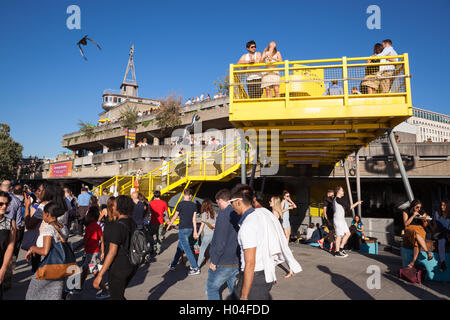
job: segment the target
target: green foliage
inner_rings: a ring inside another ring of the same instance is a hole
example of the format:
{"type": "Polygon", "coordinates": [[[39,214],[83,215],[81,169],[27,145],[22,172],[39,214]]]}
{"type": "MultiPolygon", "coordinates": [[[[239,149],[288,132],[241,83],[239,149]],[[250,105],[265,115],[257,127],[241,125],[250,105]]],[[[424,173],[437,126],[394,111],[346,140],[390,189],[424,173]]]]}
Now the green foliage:
{"type": "Polygon", "coordinates": [[[171,94],[167,98],[162,100],[159,108],[156,114],[155,118],[157,127],[158,127],[163,135],[167,134],[177,126],[181,125],[180,112],[182,104],[182,97],[171,94]]]}
{"type": "MultiPolygon", "coordinates": [[[[94,131],[95,125],[89,122],[85,122],[81,120],[79,120],[78,123],[80,130],[83,134],[85,136],[89,139],[94,135],[94,131]]],[[[76,143],[76,140],[75,141],[76,143]]]]}
{"type": "Polygon", "coordinates": [[[214,84],[216,87],[218,92],[223,94],[225,95],[229,95],[229,74],[227,73],[226,75],[221,78],[217,79],[214,83],[214,84]]]}
{"type": "Polygon", "coordinates": [[[144,127],[145,127],[145,128],[153,122],[153,120],[146,120],[148,121],[144,121],[140,124],[144,127]]]}
{"type": "Polygon", "coordinates": [[[136,129],[138,124],[137,125],[138,117],[138,111],[133,107],[128,107],[127,109],[121,112],[121,116],[122,120],[120,122],[121,126],[126,129],[136,129]]]}
{"type": "Polygon", "coordinates": [[[13,140],[9,134],[10,130],[9,125],[0,122],[0,180],[7,179],[11,179],[16,178],[18,165],[22,156],[23,146],[17,142],[13,140]]]}

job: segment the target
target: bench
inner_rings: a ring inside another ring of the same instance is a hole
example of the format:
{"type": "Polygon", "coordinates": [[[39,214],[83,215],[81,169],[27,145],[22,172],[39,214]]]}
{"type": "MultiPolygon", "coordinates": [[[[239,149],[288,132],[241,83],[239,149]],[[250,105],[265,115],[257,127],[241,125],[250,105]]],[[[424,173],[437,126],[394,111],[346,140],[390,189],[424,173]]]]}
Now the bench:
{"type": "Polygon", "coordinates": [[[362,239],[361,247],[360,248],[360,252],[369,254],[373,254],[377,255],[378,253],[378,243],[377,238],[372,237],[368,237],[368,240],[362,239]]]}
{"type": "MultiPolygon", "coordinates": [[[[426,271],[426,277],[428,280],[450,282],[450,267],[444,272],[439,272],[439,256],[437,250],[437,241],[426,240],[427,247],[429,251],[433,254],[433,260],[428,260],[427,254],[421,248],[417,259],[416,264],[420,265],[424,267],[426,271]]],[[[402,267],[406,268],[408,264],[412,261],[413,257],[413,248],[407,240],[403,239],[401,248],[400,249],[402,261],[402,267]]],[[[450,262],[450,252],[449,247],[447,242],[446,255],[445,259],[447,263],[450,262]]]]}

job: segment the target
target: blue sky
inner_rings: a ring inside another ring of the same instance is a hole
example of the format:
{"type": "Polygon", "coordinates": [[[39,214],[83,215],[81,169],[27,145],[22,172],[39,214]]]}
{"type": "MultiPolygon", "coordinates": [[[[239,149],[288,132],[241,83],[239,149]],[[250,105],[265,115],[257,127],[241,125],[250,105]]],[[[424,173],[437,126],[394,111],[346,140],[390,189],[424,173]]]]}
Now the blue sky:
{"type": "Polygon", "coordinates": [[[214,81],[225,74],[230,63],[234,63],[245,50],[245,42],[254,38],[260,51],[271,39],[276,41],[284,59],[292,60],[330,58],[345,56],[366,56],[372,53],[373,44],[387,38],[391,38],[398,53],[410,53],[413,97],[413,105],[446,114],[450,114],[450,64],[449,60],[450,44],[450,0],[414,1],[345,0],[339,1],[233,1],[128,1],[2,0],[0,4],[0,32],[3,44],[0,53],[0,106],[2,113],[0,121],[10,124],[12,137],[25,146],[23,156],[33,155],[52,157],[65,150],[61,147],[62,135],[78,130],[77,120],[96,122],[101,111],[101,95],[105,88],[119,89],[125,71],[130,45],[135,44],[135,65],[140,97],[159,98],[174,92],[186,97],[215,92],[214,81]],[[381,7],[381,30],[370,30],[366,28],[367,7],[373,3],[381,7]],[[67,6],[75,4],[81,8],[81,30],[70,30],[66,28],[67,6]],[[81,59],[76,43],[86,34],[101,44],[103,51],[90,44],[85,51],[89,61],[81,59]]]}

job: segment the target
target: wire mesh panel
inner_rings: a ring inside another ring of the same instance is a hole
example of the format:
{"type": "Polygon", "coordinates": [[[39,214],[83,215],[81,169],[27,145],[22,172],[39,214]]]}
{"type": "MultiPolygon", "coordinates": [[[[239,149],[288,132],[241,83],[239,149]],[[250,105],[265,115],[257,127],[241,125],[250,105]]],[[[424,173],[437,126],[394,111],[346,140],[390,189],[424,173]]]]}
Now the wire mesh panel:
{"type": "Polygon", "coordinates": [[[371,94],[406,93],[404,59],[393,59],[399,61],[389,62],[382,62],[378,59],[369,59],[371,60],[356,61],[348,66],[349,95],[371,94]]]}
{"type": "Polygon", "coordinates": [[[258,64],[251,67],[235,66],[231,68],[232,72],[233,101],[248,99],[273,99],[283,97],[315,97],[372,94],[406,93],[405,76],[405,63],[404,58],[391,58],[394,62],[387,59],[374,59],[370,57],[352,58],[333,59],[298,61],[288,61],[270,64],[258,64]]]}

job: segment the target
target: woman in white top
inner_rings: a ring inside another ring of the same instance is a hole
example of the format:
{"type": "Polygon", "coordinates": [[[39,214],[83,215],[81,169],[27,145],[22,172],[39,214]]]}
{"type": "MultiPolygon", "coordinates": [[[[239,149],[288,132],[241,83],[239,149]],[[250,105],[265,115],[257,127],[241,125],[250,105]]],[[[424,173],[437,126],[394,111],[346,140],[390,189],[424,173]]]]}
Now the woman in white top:
{"type": "MultiPolygon", "coordinates": [[[[282,210],[283,212],[281,201],[279,197],[277,196],[273,196],[270,201],[269,204],[272,209],[272,212],[277,219],[282,223],[282,210]]],[[[294,274],[291,269],[287,275],[285,275],[285,278],[289,278],[293,276],[294,276],[294,274]]]]}
{"type": "MultiPolygon", "coordinates": [[[[65,211],[66,210],[54,202],[50,202],[43,208],[43,220],[40,227],[40,234],[36,242],[36,246],[32,246],[28,251],[25,258],[28,262],[33,255],[37,254],[44,257],[49,253],[53,242],[57,243],[61,241],[61,237],[65,242],[68,237],[68,230],[66,226],[58,222],[58,218],[64,215],[65,211]]],[[[49,280],[40,280],[36,278],[36,274],[34,274],[30,282],[26,295],[26,300],[61,300],[63,296],[63,292],[65,279],[49,280]]]]}
{"type": "Polygon", "coordinates": [[[290,193],[286,190],[284,190],[283,193],[283,200],[281,204],[282,206],[282,224],[288,243],[289,243],[291,231],[290,220],[289,221],[290,215],[290,210],[294,209],[298,208],[297,207],[290,197],[290,193]]]}
{"type": "Polygon", "coordinates": [[[359,201],[350,206],[348,204],[343,198],[345,194],[343,188],[339,186],[335,188],[334,211],[334,218],[333,218],[336,236],[335,255],[337,257],[347,257],[348,255],[343,249],[348,240],[350,236],[350,231],[348,226],[345,220],[345,213],[350,210],[351,210],[362,203],[362,201],[359,201]]]}
{"type": "MultiPolygon", "coordinates": [[[[265,88],[266,92],[266,97],[272,97],[271,92],[273,88],[275,93],[275,97],[280,97],[279,91],[280,79],[280,75],[278,71],[271,71],[269,72],[264,72],[263,74],[261,88],[265,88]]],[[[277,49],[276,43],[273,40],[264,50],[261,57],[261,62],[266,63],[273,63],[282,61],[281,53],[277,49]]],[[[272,66],[268,65],[265,69],[276,68],[280,66],[272,66]]]]}

